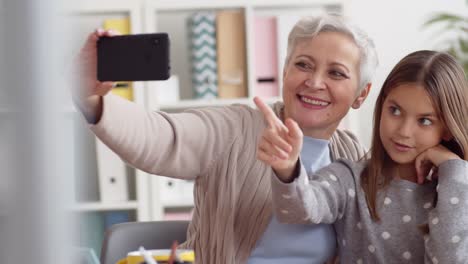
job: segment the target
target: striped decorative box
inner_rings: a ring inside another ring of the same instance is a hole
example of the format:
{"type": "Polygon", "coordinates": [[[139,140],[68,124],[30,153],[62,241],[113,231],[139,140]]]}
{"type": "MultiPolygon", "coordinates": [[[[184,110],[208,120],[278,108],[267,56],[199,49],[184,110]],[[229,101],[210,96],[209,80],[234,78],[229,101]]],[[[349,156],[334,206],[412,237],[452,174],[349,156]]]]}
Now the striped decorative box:
{"type": "Polygon", "coordinates": [[[204,98],[202,99],[216,98],[218,94],[217,66],[216,45],[216,15],[212,12],[197,12],[190,17],[188,22],[190,37],[190,42],[192,61],[192,79],[194,90],[195,98],[204,98]]]}

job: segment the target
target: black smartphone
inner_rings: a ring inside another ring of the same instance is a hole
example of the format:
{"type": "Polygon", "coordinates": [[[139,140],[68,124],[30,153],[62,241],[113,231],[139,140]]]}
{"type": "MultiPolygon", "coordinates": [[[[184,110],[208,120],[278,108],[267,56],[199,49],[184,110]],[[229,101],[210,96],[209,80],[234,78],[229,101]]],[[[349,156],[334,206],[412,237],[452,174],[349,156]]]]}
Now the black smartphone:
{"type": "Polygon", "coordinates": [[[137,81],[160,80],[167,80],[170,76],[169,50],[170,44],[168,33],[153,33],[151,34],[145,34],[125,35],[109,37],[100,37],[97,43],[97,79],[100,81],[137,81]]]}

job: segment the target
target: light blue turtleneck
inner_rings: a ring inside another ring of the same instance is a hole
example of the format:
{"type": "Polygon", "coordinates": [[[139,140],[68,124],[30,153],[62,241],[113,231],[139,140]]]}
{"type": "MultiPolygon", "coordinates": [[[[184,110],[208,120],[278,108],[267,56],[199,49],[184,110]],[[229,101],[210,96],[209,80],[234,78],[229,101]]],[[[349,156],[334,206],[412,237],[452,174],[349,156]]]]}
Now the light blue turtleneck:
{"type": "MultiPolygon", "coordinates": [[[[273,216],[267,228],[254,249],[247,263],[250,264],[274,264],[278,263],[299,264],[303,264],[324,263],[334,254],[336,246],[335,232],[332,226],[327,224],[311,225],[287,224],[282,224],[278,222],[275,216],[273,216]]],[[[329,141],[308,137],[304,137],[303,147],[300,155],[301,161],[309,173],[316,171],[325,166],[331,163],[329,145],[329,141]]]]}

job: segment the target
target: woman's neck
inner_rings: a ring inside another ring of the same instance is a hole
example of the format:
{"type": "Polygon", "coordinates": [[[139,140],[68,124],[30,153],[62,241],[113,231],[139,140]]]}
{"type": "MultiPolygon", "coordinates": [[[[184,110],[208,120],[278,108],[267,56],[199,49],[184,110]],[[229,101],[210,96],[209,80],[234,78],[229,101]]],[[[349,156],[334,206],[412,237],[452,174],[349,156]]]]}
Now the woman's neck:
{"type": "Polygon", "coordinates": [[[417,183],[417,174],[416,170],[415,165],[414,163],[406,164],[398,164],[394,163],[390,170],[395,179],[400,179],[409,181],[417,183]]]}

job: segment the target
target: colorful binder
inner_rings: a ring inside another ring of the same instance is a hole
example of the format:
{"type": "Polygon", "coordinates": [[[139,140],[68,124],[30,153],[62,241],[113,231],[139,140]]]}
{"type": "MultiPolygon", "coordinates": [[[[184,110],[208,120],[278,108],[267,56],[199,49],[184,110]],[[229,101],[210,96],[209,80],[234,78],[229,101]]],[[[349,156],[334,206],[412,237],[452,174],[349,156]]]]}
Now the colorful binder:
{"type": "MultiPolygon", "coordinates": [[[[99,188],[100,200],[103,202],[122,202],[128,200],[128,194],[127,171],[126,164],[111,150],[103,143],[100,140],[96,139],[96,144],[97,162],[99,181],[99,188]]],[[[116,19],[106,19],[103,24],[104,29],[111,29],[119,31],[122,34],[130,34],[130,22],[129,18],[120,18],[116,19]]],[[[133,91],[131,82],[118,82],[117,87],[112,90],[113,93],[129,100],[133,100],[133,91]]]]}
{"type": "Polygon", "coordinates": [[[78,229],[79,246],[93,249],[93,251],[99,254],[100,253],[103,240],[104,236],[104,223],[102,214],[99,212],[87,212],[79,215],[78,220],[78,225],[79,225],[78,229]]]}
{"type": "Polygon", "coordinates": [[[216,98],[218,94],[217,66],[216,43],[216,17],[214,13],[210,12],[196,12],[188,19],[190,45],[192,58],[192,80],[195,98],[216,98]]]}
{"type": "Polygon", "coordinates": [[[229,10],[227,11],[221,11],[217,13],[216,32],[217,40],[218,84],[218,90],[219,98],[240,98],[247,97],[247,83],[246,60],[246,54],[245,21],[243,12],[229,10]]]}
{"type": "Polygon", "coordinates": [[[180,210],[182,211],[172,212],[165,212],[163,216],[163,220],[170,221],[184,220],[188,221],[192,219],[193,214],[193,210],[190,210],[186,209],[186,211],[180,210]]]}
{"type": "Polygon", "coordinates": [[[190,206],[194,204],[193,191],[194,185],[194,181],[189,181],[164,177],[158,177],[158,182],[161,187],[159,191],[160,204],[166,207],[173,207],[190,206]]]}
{"type": "Polygon", "coordinates": [[[105,231],[113,225],[123,223],[129,222],[130,220],[130,213],[127,211],[110,211],[112,212],[108,212],[104,213],[104,229],[105,231]]]}
{"type": "MultiPolygon", "coordinates": [[[[103,24],[103,28],[106,29],[111,29],[116,30],[122,34],[124,35],[129,34],[130,34],[130,22],[129,18],[118,18],[116,19],[106,19],[103,24]]],[[[133,100],[133,86],[131,82],[118,82],[116,87],[111,92],[129,100],[133,100]]]]}
{"type": "Polygon", "coordinates": [[[256,83],[255,88],[255,95],[263,97],[273,97],[279,95],[278,76],[277,29],[275,17],[260,17],[258,16],[254,18],[254,34],[255,50],[254,54],[256,83]]]}

